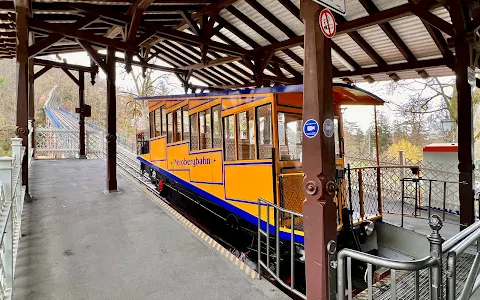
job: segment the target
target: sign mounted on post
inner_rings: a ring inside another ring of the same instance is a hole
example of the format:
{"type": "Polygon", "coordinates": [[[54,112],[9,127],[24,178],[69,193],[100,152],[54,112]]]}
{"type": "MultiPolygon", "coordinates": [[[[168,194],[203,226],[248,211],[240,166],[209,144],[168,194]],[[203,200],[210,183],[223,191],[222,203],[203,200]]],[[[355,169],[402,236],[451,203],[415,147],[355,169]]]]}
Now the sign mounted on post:
{"type": "Polygon", "coordinates": [[[346,0],[312,0],[315,2],[327,8],[328,8],[341,15],[346,16],[346,0]]]}
{"type": "Polygon", "coordinates": [[[315,137],[318,133],[319,129],[319,125],[317,121],[313,119],[309,119],[304,123],[303,130],[305,136],[309,138],[311,138],[315,137]]]}
{"type": "Polygon", "coordinates": [[[325,37],[330,38],[330,39],[334,37],[336,33],[336,24],[334,16],[332,12],[328,9],[325,9],[320,12],[319,19],[319,24],[323,33],[325,37]]]}

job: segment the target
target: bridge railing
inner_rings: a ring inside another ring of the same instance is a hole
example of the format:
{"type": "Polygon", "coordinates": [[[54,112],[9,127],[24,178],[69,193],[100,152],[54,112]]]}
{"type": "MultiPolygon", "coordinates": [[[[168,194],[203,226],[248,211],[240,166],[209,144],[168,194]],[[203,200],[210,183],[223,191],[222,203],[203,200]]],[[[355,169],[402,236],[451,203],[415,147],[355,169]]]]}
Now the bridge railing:
{"type": "Polygon", "coordinates": [[[1,231],[0,240],[0,293],[1,299],[12,299],[15,268],[19,239],[21,235],[21,219],[25,194],[25,187],[22,183],[22,161],[25,149],[22,145],[22,139],[18,138],[12,138],[12,157],[0,157],[0,227],[1,231]]]}

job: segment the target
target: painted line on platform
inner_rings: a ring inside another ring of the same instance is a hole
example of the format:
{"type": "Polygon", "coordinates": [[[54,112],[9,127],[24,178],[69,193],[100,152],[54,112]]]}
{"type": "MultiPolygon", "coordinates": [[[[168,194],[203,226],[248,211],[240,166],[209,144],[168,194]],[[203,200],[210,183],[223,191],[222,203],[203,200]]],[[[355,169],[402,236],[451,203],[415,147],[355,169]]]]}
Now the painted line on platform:
{"type": "Polygon", "coordinates": [[[192,235],[196,237],[204,243],[209,248],[225,259],[231,264],[237,267],[253,279],[260,277],[257,272],[249,267],[234,254],[224,247],[202,230],[179,213],[168,204],[160,198],[156,196],[144,186],[137,181],[132,179],[130,174],[121,169],[118,169],[124,178],[137,188],[172,218],[183,224],[186,229],[190,231],[192,235]]]}

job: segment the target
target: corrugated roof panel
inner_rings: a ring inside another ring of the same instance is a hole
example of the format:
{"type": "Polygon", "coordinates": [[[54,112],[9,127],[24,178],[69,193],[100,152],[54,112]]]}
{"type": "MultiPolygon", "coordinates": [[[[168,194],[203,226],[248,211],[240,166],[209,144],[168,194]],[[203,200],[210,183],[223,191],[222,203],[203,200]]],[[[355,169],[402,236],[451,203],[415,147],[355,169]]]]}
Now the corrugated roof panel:
{"type": "Polygon", "coordinates": [[[277,51],[279,52],[275,52],[275,56],[279,57],[280,58],[285,62],[291,66],[297,71],[303,73],[303,67],[281,51],[277,51]]]}
{"type": "Polygon", "coordinates": [[[240,46],[248,50],[250,50],[254,49],[241,39],[228,30],[224,28],[221,28],[220,30],[220,34],[221,33],[234,42],[240,46]]]}
{"type": "Polygon", "coordinates": [[[426,57],[435,56],[440,54],[439,50],[434,42],[423,24],[419,18],[415,16],[408,16],[396,20],[390,21],[390,23],[396,32],[409,48],[415,56],[419,59],[426,57]]]}
{"type": "Polygon", "coordinates": [[[289,49],[302,59],[304,59],[304,49],[302,47],[298,46],[294,47],[289,49]]]}
{"type": "Polygon", "coordinates": [[[346,34],[342,34],[336,36],[332,39],[336,44],[361,66],[371,65],[375,64],[373,60],[359,47],[357,43],[354,42],[352,38],[351,38],[346,34]]]}
{"type": "Polygon", "coordinates": [[[242,69],[247,72],[253,76],[253,72],[242,63],[238,62],[233,62],[233,64],[234,64],[238,67],[242,69]]]}
{"type": "Polygon", "coordinates": [[[214,41],[219,42],[224,44],[228,44],[226,42],[216,36],[213,36],[211,39],[214,41]]]}
{"type": "Polygon", "coordinates": [[[290,29],[298,36],[303,35],[304,31],[303,23],[295,16],[289,11],[277,0],[256,0],[268,10],[278,19],[290,29]]]}
{"type": "Polygon", "coordinates": [[[438,77],[449,76],[453,76],[455,75],[451,69],[447,67],[438,67],[436,68],[427,68],[426,70],[428,74],[432,77],[438,77]]]}
{"type": "Polygon", "coordinates": [[[368,13],[358,0],[347,0],[347,14],[346,19],[350,21],[351,20],[357,19],[363,17],[368,16],[368,13]]]}
{"type": "Polygon", "coordinates": [[[232,14],[226,10],[225,9],[220,12],[220,16],[222,17],[228,22],[234,26],[243,33],[245,34],[257,43],[262,46],[265,46],[270,44],[269,42],[252,29],[232,14]]]}
{"type": "Polygon", "coordinates": [[[380,11],[386,10],[392,8],[403,5],[403,4],[407,4],[409,2],[406,0],[371,0],[380,11]]]}
{"type": "Polygon", "coordinates": [[[242,0],[234,3],[233,6],[236,8],[264,30],[271,35],[278,41],[283,41],[288,39],[288,36],[279,29],[269,21],[255,9],[247,3],[242,0]]]}
{"type": "MultiPolygon", "coordinates": [[[[351,20],[357,19],[363,17],[368,16],[368,14],[358,0],[347,0],[347,14],[346,19],[350,21],[351,20]]],[[[292,0],[293,3],[299,8],[300,8],[300,0],[292,0]]]]}
{"type": "MultiPolygon", "coordinates": [[[[440,7],[436,9],[431,11],[434,14],[444,20],[451,24],[452,24],[450,14],[447,9],[444,8],[444,7],[440,7]]],[[[446,40],[451,37],[442,31],[441,32],[445,40],[446,40]]]]}
{"type": "Polygon", "coordinates": [[[381,26],[372,26],[358,31],[359,33],[376,52],[387,62],[395,62],[404,59],[404,57],[398,49],[393,43],[390,39],[380,27],[381,26]]]}

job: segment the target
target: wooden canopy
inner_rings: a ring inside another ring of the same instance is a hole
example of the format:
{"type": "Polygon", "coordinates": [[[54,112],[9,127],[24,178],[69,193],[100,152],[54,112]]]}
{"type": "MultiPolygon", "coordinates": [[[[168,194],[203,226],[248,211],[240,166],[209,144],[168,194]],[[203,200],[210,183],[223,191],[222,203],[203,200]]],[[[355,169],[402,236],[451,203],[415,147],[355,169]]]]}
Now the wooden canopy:
{"type": "MultiPolygon", "coordinates": [[[[303,81],[303,25],[300,15],[300,0],[112,0],[96,1],[74,0],[32,0],[28,27],[32,34],[28,53],[29,57],[80,51],[87,51],[100,68],[105,68],[104,58],[97,51],[108,46],[126,54],[117,56],[117,61],[127,63],[127,70],[131,64],[175,73],[186,87],[195,88],[190,81],[191,76],[197,78],[212,90],[259,86],[298,84],[303,81]],[[172,66],[167,67],[151,64],[156,56],[172,66]]],[[[453,75],[454,55],[448,45],[449,38],[455,39],[455,32],[446,1],[422,0],[417,4],[404,0],[347,0],[347,17],[336,15],[337,35],[333,38],[332,51],[333,74],[336,80],[350,83],[358,81],[393,80],[430,76],[453,75]]],[[[12,58],[15,54],[15,2],[0,0],[0,58],[12,58]]],[[[472,28],[478,27],[480,20],[474,18],[472,28]]],[[[468,0],[474,7],[476,0],[468,0]]]]}

